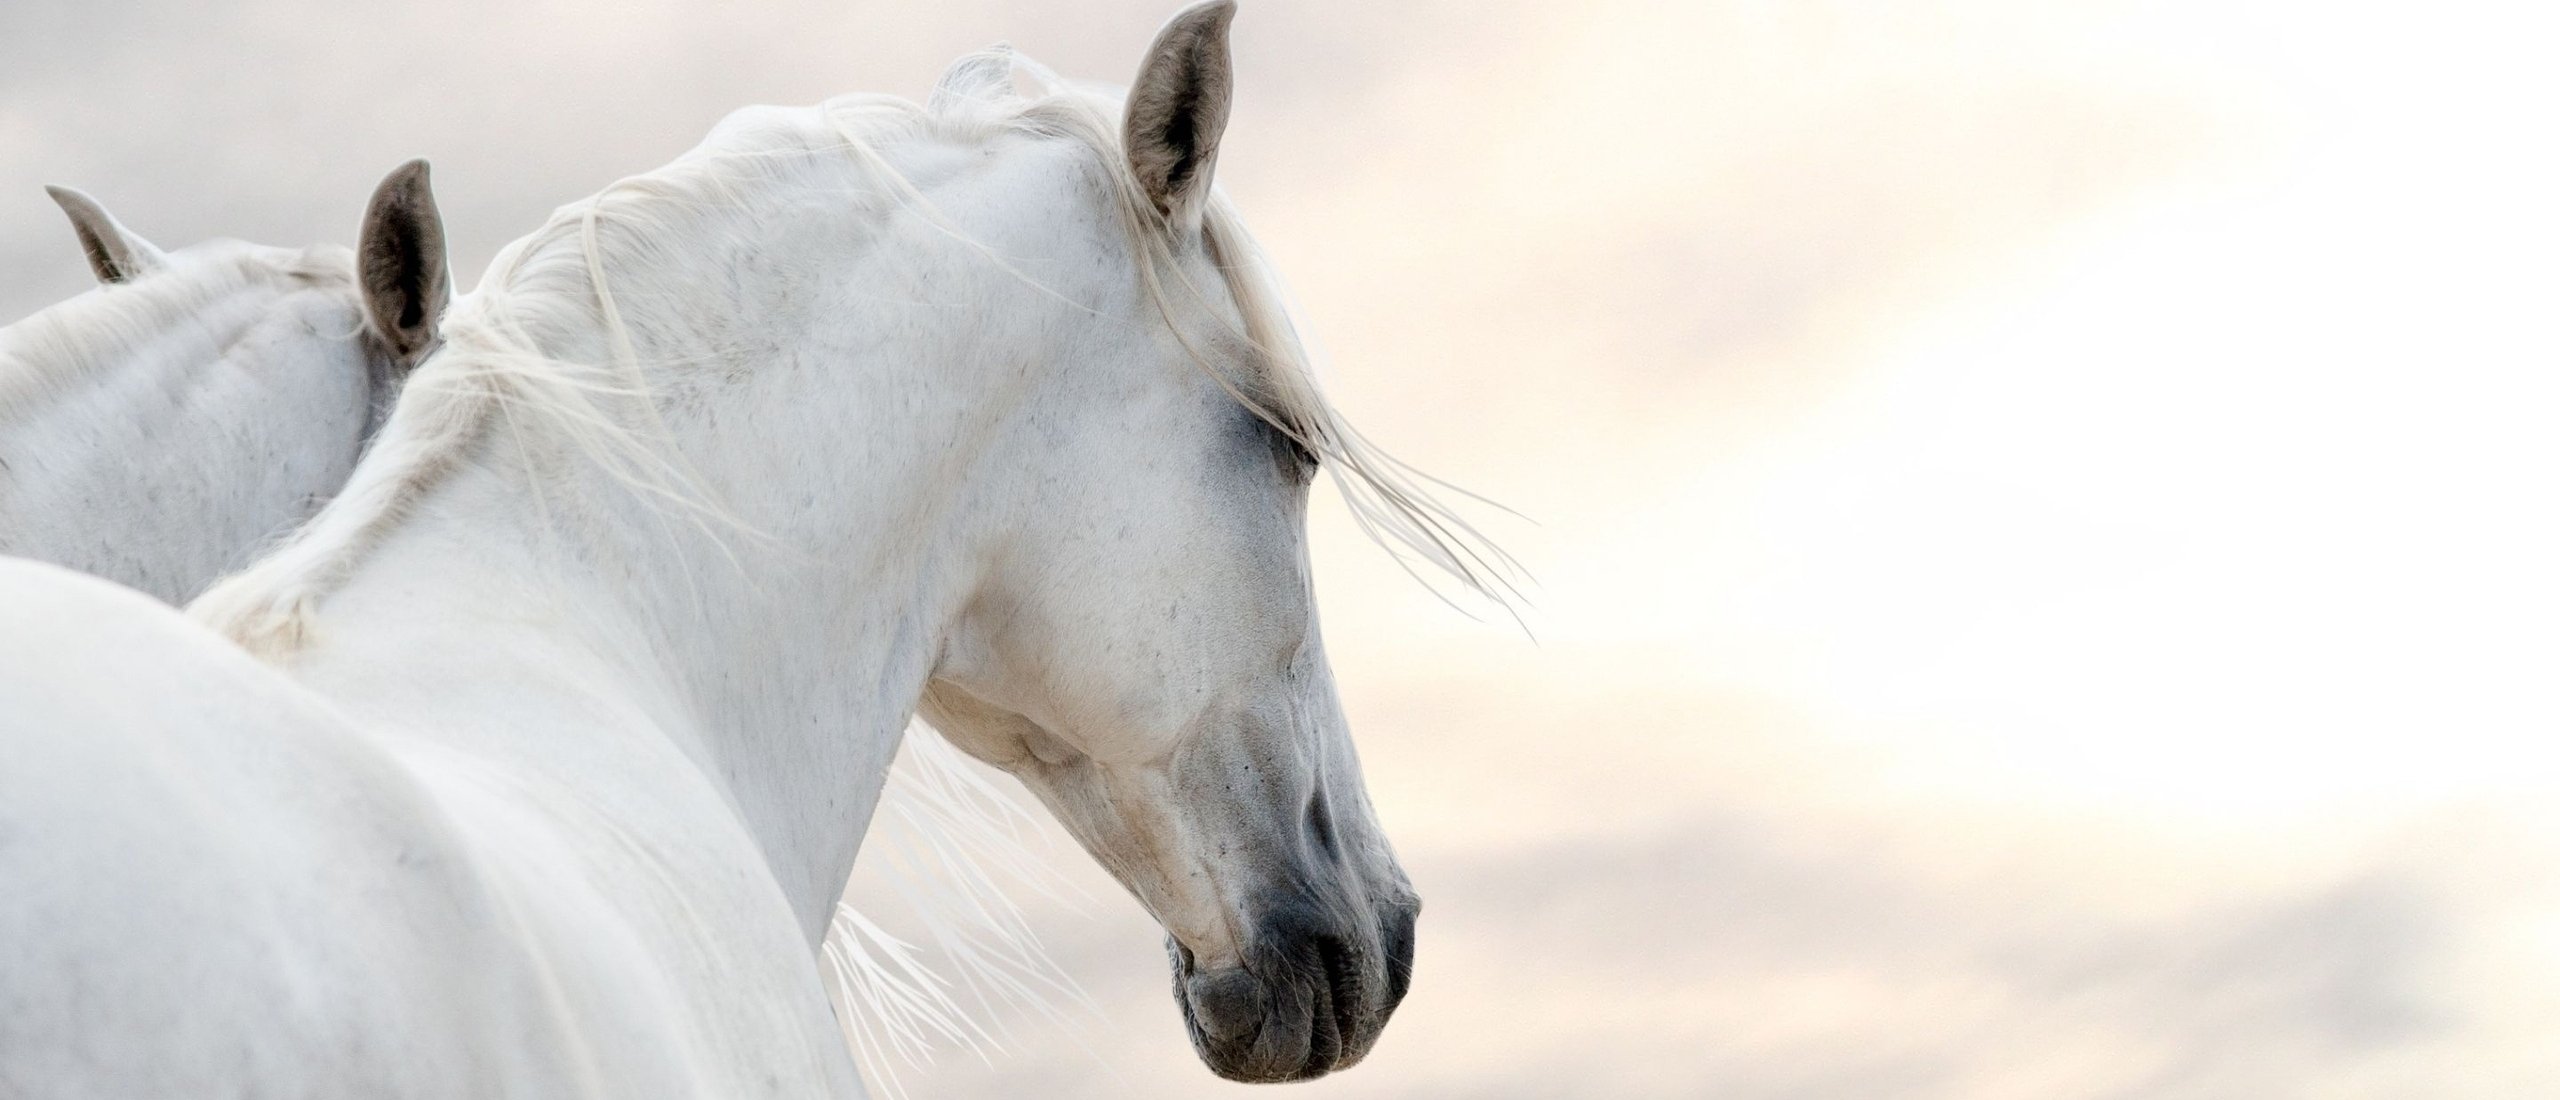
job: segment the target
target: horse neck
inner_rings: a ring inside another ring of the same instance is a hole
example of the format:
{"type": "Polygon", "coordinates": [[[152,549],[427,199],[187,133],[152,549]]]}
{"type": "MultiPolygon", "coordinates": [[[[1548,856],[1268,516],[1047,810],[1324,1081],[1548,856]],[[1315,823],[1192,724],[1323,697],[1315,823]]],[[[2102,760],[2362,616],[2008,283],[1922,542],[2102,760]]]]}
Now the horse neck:
{"type": "Polygon", "coordinates": [[[72,299],[0,332],[0,552],[44,560],[108,577],[174,602],[190,597],[276,531],[299,518],[351,470],[367,410],[367,382],[352,296],[319,288],[283,289],[255,280],[208,293],[175,281],[108,288],[72,299]]]}
{"type": "MultiPolygon", "coordinates": [[[[517,769],[559,766],[590,791],[637,740],[668,766],[604,781],[630,784],[633,804],[673,805],[676,791],[708,788],[749,837],[814,948],[842,891],[889,765],[939,652],[942,632],[971,594],[992,528],[965,504],[989,492],[989,445],[1021,401],[989,387],[974,365],[1021,360],[916,347],[870,347],[860,356],[820,364],[790,356],[754,368],[855,396],[822,402],[789,385],[732,385],[717,416],[669,414],[667,448],[694,472],[718,515],[669,504],[597,465],[522,442],[503,417],[489,426],[458,467],[388,533],[326,601],[297,669],[306,682],[367,715],[517,769]],[[451,691],[451,684],[504,683],[502,701],[451,691]],[[547,715],[528,740],[520,713],[547,715]]],[[[670,361],[704,360],[660,341],[643,352],[670,361]]],[[[411,390],[435,386],[430,363],[411,390]]]]}

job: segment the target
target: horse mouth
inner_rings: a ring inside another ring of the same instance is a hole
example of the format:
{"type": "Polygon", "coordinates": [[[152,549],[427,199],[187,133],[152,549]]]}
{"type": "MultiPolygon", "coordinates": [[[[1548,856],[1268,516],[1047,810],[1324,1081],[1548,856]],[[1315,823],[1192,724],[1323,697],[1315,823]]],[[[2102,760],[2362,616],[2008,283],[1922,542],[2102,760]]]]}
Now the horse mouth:
{"type": "Polygon", "coordinates": [[[1194,1048],[1207,1068],[1232,1081],[1269,1083],[1311,1080],[1358,1063],[1372,1045],[1384,1024],[1386,1011],[1369,1009],[1370,989],[1362,956],[1355,946],[1337,937],[1325,937],[1301,946],[1294,964],[1274,958],[1276,966],[1200,972],[1190,951],[1169,937],[1175,997],[1194,1048]]]}
{"type": "Polygon", "coordinates": [[[1329,937],[1317,943],[1324,979],[1317,987],[1321,1004],[1313,1015],[1320,1024],[1312,1038],[1309,1060],[1310,1077],[1354,1064],[1366,1053],[1368,1043],[1355,1044],[1363,1006],[1361,972],[1347,944],[1329,937]]]}

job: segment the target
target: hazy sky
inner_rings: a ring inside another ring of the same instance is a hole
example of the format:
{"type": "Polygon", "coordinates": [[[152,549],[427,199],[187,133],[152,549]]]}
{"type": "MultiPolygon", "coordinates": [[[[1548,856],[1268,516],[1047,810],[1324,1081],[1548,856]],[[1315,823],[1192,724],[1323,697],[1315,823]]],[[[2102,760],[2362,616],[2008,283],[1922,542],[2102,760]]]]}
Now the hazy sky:
{"type": "MultiPolygon", "coordinates": [[[[2560,515],[2560,371],[2551,27],[2535,9],[2449,3],[2373,18],[2314,3],[1296,3],[1248,0],[1236,26],[1240,103],[1219,170],[1297,290],[1341,401],[1376,439],[1533,519],[1488,523],[1537,572],[1535,638],[1442,609],[1327,513],[1316,531],[1328,636],[1379,809],[1426,901],[1416,990],[1367,1064],[1292,1095],[2032,1098],[2538,1096],[2560,1083],[2560,698],[2560,515]]],[[[1071,75],[1123,80],[1166,3],[198,3],[11,0],[0,12],[0,314],[15,317],[87,286],[86,268],[40,183],[81,185],[154,240],[348,241],[371,182],[407,156],[428,155],[464,273],[558,205],[676,156],[731,107],[877,89],[920,95],[949,56],[1003,38],[1071,75]]],[[[1105,1011],[1079,1041],[1037,1024],[993,1067],[953,1056],[906,1079],[918,1096],[1227,1095],[1186,1048],[1150,922],[1064,845],[1095,901],[1034,916],[1105,1011]]]]}

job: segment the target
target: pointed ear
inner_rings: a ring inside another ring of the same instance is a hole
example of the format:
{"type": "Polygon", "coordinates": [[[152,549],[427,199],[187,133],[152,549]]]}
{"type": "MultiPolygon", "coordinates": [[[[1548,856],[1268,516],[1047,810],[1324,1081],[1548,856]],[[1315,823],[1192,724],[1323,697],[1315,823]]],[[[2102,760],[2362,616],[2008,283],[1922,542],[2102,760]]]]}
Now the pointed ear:
{"type": "Polygon", "coordinates": [[[93,271],[102,283],[120,283],[163,265],[166,257],[158,248],[127,230],[93,199],[78,190],[59,186],[47,186],[46,191],[69,217],[93,271]]]}
{"type": "Polygon", "coordinates": [[[1196,229],[1208,196],[1219,142],[1231,108],[1232,70],[1227,34],[1236,9],[1233,0],[1212,0],[1181,11],[1165,26],[1149,49],[1127,99],[1124,115],[1124,143],[1131,170],[1154,204],[1180,230],[1196,229]]]}
{"type": "Polygon", "coordinates": [[[940,113],[962,102],[997,99],[1011,90],[1014,69],[1013,52],[1008,44],[1000,42],[956,59],[937,82],[928,99],[928,109],[940,113]]]}
{"type": "Polygon", "coordinates": [[[358,279],[369,324],[399,358],[412,361],[433,342],[441,316],[451,296],[443,228],[429,184],[429,166],[423,159],[410,161],[391,172],[375,190],[363,219],[357,250],[358,279]]]}

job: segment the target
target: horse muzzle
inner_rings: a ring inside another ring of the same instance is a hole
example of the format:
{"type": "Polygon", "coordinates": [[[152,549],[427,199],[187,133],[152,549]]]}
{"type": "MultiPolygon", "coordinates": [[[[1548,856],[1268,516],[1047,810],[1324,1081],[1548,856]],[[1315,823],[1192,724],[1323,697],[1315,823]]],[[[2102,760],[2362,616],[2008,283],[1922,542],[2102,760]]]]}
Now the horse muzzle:
{"type": "Polygon", "coordinates": [[[1174,974],[1174,993],[1196,1052],[1213,1073],[1240,1082],[1306,1081],[1357,1063],[1367,1055],[1410,986],[1418,900],[1381,905],[1372,920],[1342,919],[1303,901],[1276,906],[1257,926],[1241,967],[1198,970],[1191,951],[1169,938],[1174,974]]]}

